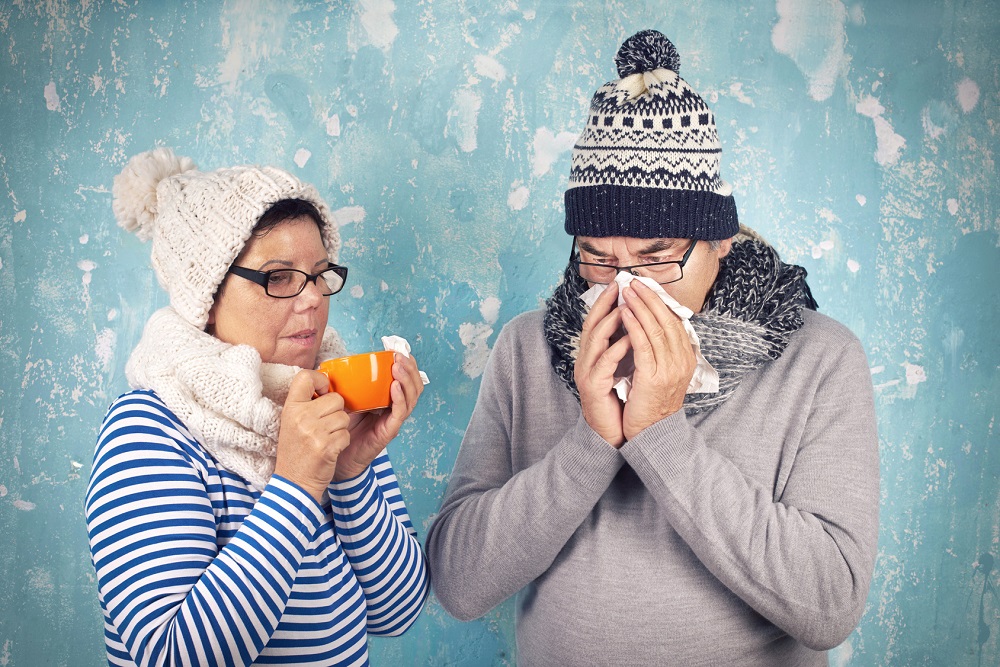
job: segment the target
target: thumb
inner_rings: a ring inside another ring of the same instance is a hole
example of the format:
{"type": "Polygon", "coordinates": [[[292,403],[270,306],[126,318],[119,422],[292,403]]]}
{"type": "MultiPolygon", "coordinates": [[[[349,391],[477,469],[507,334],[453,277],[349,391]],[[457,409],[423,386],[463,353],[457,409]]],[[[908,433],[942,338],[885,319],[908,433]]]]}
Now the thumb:
{"type": "Polygon", "coordinates": [[[306,402],[311,401],[315,394],[323,395],[329,392],[330,388],[330,383],[327,376],[317,371],[306,370],[302,370],[293,377],[285,403],[296,402],[306,402]]]}

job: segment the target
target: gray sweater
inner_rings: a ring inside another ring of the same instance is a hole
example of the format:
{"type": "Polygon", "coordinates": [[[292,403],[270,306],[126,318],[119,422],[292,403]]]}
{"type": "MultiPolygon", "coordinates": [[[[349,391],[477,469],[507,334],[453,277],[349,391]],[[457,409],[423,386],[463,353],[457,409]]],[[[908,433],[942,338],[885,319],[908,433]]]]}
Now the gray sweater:
{"type": "Polygon", "coordinates": [[[475,619],[518,592],[516,623],[518,665],[827,665],[826,650],[840,644],[856,626],[863,611],[873,569],[878,534],[879,460],[870,371],[860,343],[843,325],[810,310],[781,357],[746,376],[727,402],[710,412],[692,416],[679,412],[653,425],[616,451],[586,424],[577,401],[553,372],[542,328],[541,310],[515,317],[500,334],[485,371],[478,401],[459,453],[443,505],[428,533],[426,548],[436,596],[447,611],[462,620],[475,619]]]}

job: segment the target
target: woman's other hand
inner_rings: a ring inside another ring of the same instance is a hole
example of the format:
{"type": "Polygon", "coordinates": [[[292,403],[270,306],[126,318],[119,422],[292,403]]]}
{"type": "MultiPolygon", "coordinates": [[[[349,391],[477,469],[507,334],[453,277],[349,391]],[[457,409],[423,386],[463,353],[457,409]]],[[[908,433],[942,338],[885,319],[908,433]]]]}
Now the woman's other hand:
{"type": "Polygon", "coordinates": [[[329,391],[329,378],[316,371],[302,370],[293,378],[283,409],[280,422],[275,473],[300,486],[319,502],[338,468],[338,460],[351,443],[351,435],[348,429],[350,417],[344,410],[344,403],[341,395],[329,391]]]}
{"type": "Polygon", "coordinates": [[[337,464],[334,480],[344,480],[360,475],[397,435],[404,421],[413,411],[424,388],[415,359],[396,352],[392,369],[394,380],[390,388],[391,408],[378,412],[368,412],[351,415],[349,446],[343,451],[337,464]]]}

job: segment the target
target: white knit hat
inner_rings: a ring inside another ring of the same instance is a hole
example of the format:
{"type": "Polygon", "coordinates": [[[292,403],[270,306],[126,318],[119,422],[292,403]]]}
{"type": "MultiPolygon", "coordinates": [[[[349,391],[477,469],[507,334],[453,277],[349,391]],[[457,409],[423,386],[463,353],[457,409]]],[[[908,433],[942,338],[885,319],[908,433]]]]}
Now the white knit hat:
{"type": "Polygon", "coordinates": [[[152,263],[161,285],[169,294],[171,306],[186,320],[201,330],[205,327],[214,297],[229,268],[243,249],[260,217],[276,202],[286,199],[305,199],[317,208],[324,224],[320,233],[330,261],[336,263],[340,244],[338,227],[327,206],[313,186],[301,182],[295,176],[274,167],[241,166],[209,172],[198,171],[191,159],[177,156],[168,148],[161,147],[134,156],[113,182],[113,210],[119,225],[144,240],[152,239],[152,263]]]}

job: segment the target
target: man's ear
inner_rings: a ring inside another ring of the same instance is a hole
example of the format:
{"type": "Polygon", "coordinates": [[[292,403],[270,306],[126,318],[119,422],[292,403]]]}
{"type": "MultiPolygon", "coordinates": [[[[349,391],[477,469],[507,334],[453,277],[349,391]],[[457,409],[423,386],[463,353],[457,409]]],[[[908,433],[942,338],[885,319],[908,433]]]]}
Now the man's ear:
{"type": "Polygon", "coordinates": [[[732,246],[732,238],[720,240],[719,245],[717,252],[720,260],[729,254],[731,250],[732,246]]]}

